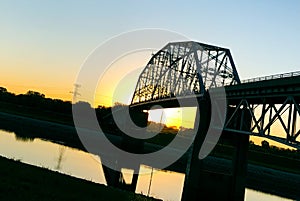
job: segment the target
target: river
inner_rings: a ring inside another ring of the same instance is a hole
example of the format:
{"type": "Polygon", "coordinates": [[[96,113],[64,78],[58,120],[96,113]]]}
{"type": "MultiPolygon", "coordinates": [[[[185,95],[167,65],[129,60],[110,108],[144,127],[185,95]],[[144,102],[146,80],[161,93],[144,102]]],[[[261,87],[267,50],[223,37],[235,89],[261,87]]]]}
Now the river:
{"type": "MultiPolygon", "coordinates": [[[[106,183],[101,164],[101,159],[98,157],[74,148],[69,147],[49,141],[42,140],[37,138],[33,139],[19,137],[12,132],[0,130],[0,155],[9,158],[30,164],[46,168],[76,177],[81,178],[98,183],[105,184],[106,183]]],[[[152,170],[152,168],[147,166],[141,166],[136,192],[162,199],[166,201],[180,201],[183,187],[184,178],[184,174],[169,171],[157,170],[152,170]],[[143,172],[153,172],[147,175],[143,172]]],[[[245,201],[252,201],[262,200],[275,201],[285,201],[291,199],[288,199],[256,191],[250,189],[246,189],[245,201]]],[[[130,176],[130,172],[125,170],[125,182],[130,176]]]]}

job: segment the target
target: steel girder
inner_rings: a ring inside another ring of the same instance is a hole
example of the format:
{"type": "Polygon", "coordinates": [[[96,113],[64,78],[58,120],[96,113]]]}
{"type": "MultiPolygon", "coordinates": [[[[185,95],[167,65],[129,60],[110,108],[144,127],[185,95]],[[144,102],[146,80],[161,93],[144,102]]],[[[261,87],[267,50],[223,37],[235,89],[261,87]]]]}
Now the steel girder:
{"type": "Polygon", "coordinates": [[[260,104],[254,104],[246,98],[241,99],[237,105],[231,105],[234,110],[233,112],[227,119],[223,130],[233,132],[237,132],[243,134],[254,135],[267,138],[290,146],[295,148],[300,149],[299,135],[300,135],[299,119],[300,115],[300,105],[295,96],[291,95],[286,97],[284,101],[280,104],[275,104],[263,97],[260,104]],[[247,123],[247,121],[243,120],[243,116],[238,112],[242,110],[247,111],[250,115],[251,126],[250,130],[243,130],[242,127],[238,128],[234,128],[232,126],[237,119],[241,119],[238,122],[247,123]]]}
{"type": "Polygon", "coordinates": [[[179,42],[169,43],[155,54],[154,54],[140,75],[132,99],[131,105],[145,102],[149,102],[157,100],[167,99],[173,97],[182,97],[193,94],[202,94],[209,89],[226,85],[232,85],[240,83],[240,80],[229,49],[214,46],[191,41],[179,42]]]}

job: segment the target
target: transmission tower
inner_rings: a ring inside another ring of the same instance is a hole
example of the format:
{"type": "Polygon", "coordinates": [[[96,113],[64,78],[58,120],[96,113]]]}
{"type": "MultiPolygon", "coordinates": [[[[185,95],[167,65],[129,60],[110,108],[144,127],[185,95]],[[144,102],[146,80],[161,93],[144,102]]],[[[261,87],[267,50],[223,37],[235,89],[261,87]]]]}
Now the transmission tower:
{"type": "Polygon", "coordinates": [[[76,98],[81,95],[78,91],[80,90],[78,89],[82,86],[80,84],[76,84],[75,82],[74,87],[74,91],[70,91],[71,94],[73,94],[73,100],[74,102],[78,99],[76,98]]]}

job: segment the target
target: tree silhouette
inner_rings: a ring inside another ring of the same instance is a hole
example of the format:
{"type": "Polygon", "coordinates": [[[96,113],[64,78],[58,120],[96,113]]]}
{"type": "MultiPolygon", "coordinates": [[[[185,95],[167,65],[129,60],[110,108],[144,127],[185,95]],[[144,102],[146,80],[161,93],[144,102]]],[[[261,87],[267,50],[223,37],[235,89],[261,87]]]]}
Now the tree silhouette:
{"type": "Polygon", "coordinates": [[[7,89],[3,87],[0,87],[0,93],[7,93],[7,89]]]}

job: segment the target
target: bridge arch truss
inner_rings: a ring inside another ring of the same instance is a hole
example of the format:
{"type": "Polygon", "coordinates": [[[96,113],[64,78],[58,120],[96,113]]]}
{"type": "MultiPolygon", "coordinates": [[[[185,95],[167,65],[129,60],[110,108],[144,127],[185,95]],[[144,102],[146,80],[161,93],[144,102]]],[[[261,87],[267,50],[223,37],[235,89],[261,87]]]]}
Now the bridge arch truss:
{"type": "Polygon", "coordinates": [[[240,83],[240,80],[231,54],[229,49],[219,47],[191,41],[179,42],[169,43],[155,54],[152,57],[140,75],[132,99],[131,105],[174,97],[182,97],[193,94],[204,94],[205,91],[209,89],[226,85],[232,85],[240,83]]]}

